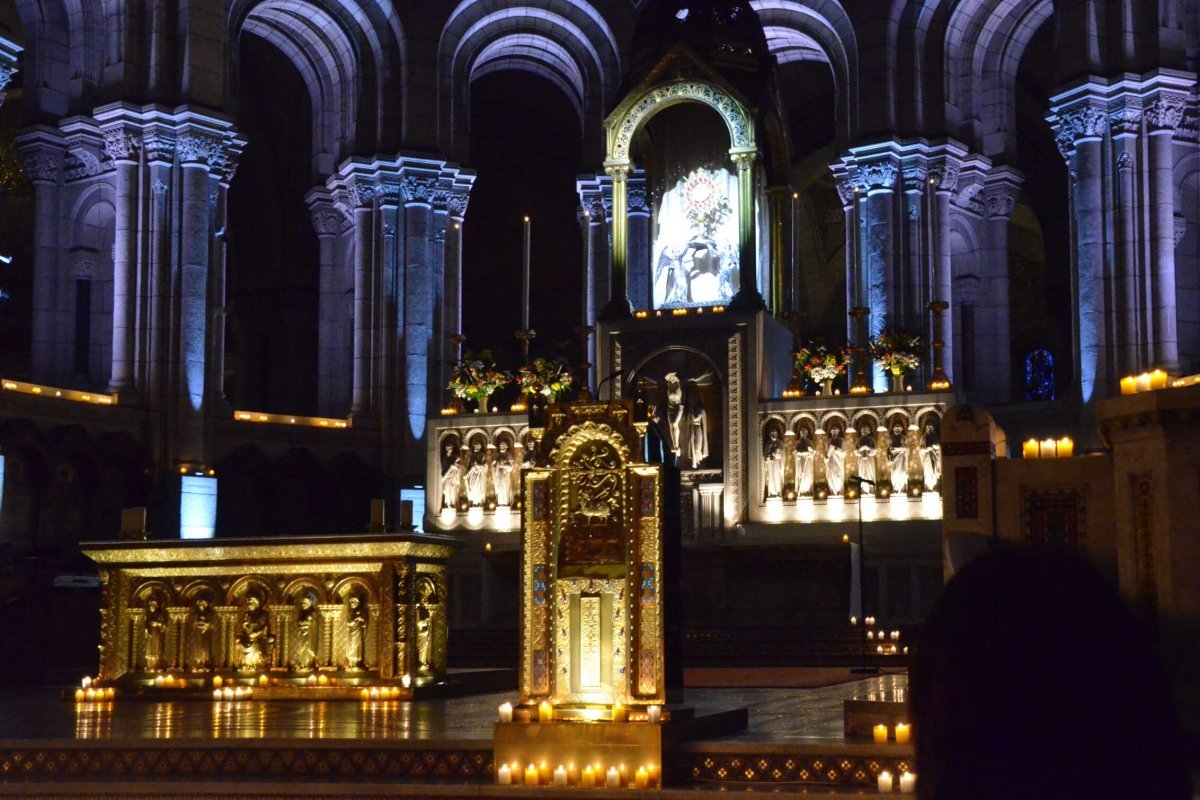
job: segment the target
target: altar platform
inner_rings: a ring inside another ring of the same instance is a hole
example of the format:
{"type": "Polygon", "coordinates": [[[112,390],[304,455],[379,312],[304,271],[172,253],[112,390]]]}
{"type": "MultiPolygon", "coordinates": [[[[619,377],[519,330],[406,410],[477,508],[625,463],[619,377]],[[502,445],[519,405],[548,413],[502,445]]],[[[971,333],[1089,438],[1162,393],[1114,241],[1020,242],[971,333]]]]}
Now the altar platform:
{"type": "MultiPolygon", "coordinates": [[[[874,789],[877,771],[911,769],[911,747],[847,741],[843,734],[843,700],[885,693],[904,696],[907,676],[895,674],[808,688],[699,688],[686,690],[685,702],[701,717],[743,707],[749,710],[749,727],[738,735],[694,741],[675,747],[666,765],[667,788],[660,790],[509,787],[494,785],[491,735],[498,705],[513,698],[514,691],[430,700],[368,703],[286,701],[229,703],[124,701],[102,704],[64,702],[58,689],[0,691],[0,796],[45,797],[396,797],[475,796],[500,797],[613,794],[662,798],[700,789],[768,789],[775,792],[863,794],[874,789]]],[[[825,671],[807,682],[824,683],[833,672],[825,671]]]]}

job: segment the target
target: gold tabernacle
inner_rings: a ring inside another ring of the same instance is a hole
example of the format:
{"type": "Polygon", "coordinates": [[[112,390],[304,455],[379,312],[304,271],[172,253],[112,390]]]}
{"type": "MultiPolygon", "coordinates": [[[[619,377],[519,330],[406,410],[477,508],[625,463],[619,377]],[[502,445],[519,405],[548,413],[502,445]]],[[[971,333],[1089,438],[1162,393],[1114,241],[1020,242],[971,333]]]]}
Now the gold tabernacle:
{"type": "Polygon", "coordinates": [[[155,678],[167,674],[203,685],[197,678],[251,676],[271,685],[341,685],[379,680],[403,682],[405,689],[439,681],[445,677],[447,638],[447,564],[457,540],[441,535],[406,533],[402,534],[242,540],[86,543],[82,551],[99,565],[102,587],[99,682],[153,686],[155,678]]]}

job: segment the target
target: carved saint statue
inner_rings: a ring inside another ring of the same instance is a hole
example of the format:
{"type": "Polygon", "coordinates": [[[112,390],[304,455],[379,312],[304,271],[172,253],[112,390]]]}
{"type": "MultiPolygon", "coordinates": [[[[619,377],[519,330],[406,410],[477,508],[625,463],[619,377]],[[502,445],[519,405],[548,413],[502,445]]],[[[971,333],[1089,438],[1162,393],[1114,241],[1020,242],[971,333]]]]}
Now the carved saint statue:
{"type": "Polygon", "coordinates": [[[843,489],[845,474],[845,457],[844,442],[840,424],[833,422],[829,426],[826,459],[826,478],[828,490],[831,495],[840,495],[843,489]]]}
{"type": "Polygon", "coordinates": [[[317,653],[317,638],[319,627],[318,615],[312,595],[305,593],[300,599],[297,617],[297,638],[294,654],[294,668],[299,671],[311,671],[315,665],[317,653]]]}
{"type": "Polygon", "coordinates": [[[212,668],[212,651],[214,620],[214,615],[208,597],[201,597],[196,600],[192,620],[189,652],[190,670],[200,672],[207,671],[212,668]]]}
{"type": "Polygon", "coordinates": [[[462,470],[459,460],[458,446],[454,441],[450,440],[444,443],[441,464],[441,483],[442,507],[454,509],[457,505],[462,481],[462,470]]]}
{"type": "Polygon", "coordinates": [[[416,608],[416,618],[417,658],[419,670],[425,673],[431,672],[433,668],[434,650],[433,608],[438,602],[436,587],[431,579],[424,577],[419,580],[417,587],[418,602],[416,608]]]}
{"type": "Polygon", "coordinates": [[[815,453],[809,430],[805,425],[798,428],[794,454],[795,478],[795,486],[797,495],[806,495],[811,494],[813,486],[814,469],[813,469],[815,453]]]}
{"type": "Polygon", "coordinates": [[[477,438],[471,442],[471,451],[468,456],[468,468],[465,475],[466,495],[471,506],[482,506],[486,499],[486,489],[488,470],[486,454],[483,450],[482,441],[477,438]]]}
{"type": "Polygon", "coordinates": [[[768,431],[768,437],[764,449],[764,475],[765,495],[766,499],[781,497],[783,489],[783,462],[784,454],[778,431],[773,428],[768,431]]]}
{"type": "Polygon", "coordinates": [[[241,652],[239,670],[243,672],[253,672],[268,667],[270,662],[270,649],[276,639],[270,632],[268,612],[262,607],[262,602],[258,596],[251,594],[246,597],[246,609],[243,616],[238,642],[241,652]]]}
{"type": "Polygon", "coordinates": [[[938,485],[941,475],[941,455],[939,438],[933,423],[927,422],[924,427],[920,452],[925,491],[934,491],[938,485]]]}
{"type": "Polygon", "coordinates": [[[366,611],[359,596],[352,593],[347,600],[348,609],[347,624],[347,669],[357,671],[365,667],[367,616],[366,611]]]}
{"type": "Polygon", "coordinates": [[[157,596],[151,596],[147,601],[144,625],[145,635],[145,666],[148,671],[155,671],[167,668],[164,657],[166,632],[168,621],[167,615],[157,596]]]}
{"type": "Polygon", "coordinates": [[[887,451],[892,489],[893,493],[903,493],[907,491],[909,465],[908,460],[908,450],[904,426],[899,422],[894,422],[891,428],[891,434],[887,451]]]}
{"type": "Polygon", "coordinates": [[[497,506],[510,506],[512,498],[512,489],[511,476],[513,469],[513,458],[509,448],[509,443],[502,438],[498,444],[498,452],[492,466],[493,482],[497,506]]]}
{"type": "MultiPolygon", "coordinates": [[[[860,427],[857,443],[857,452],[858,456],[857,467],[857,475],[866,481],[876,482],[876,457],[878,450],[875,444],[875,434],[871,424],[864,424],[860,427]]],[[[872,485],[863,482],[860,486],[860,493],[872,493],[874,489],[872,485]]]]}
{"type": "Polygon", "coordinates": [[[691,396],[685,404],[684,382],[698,385],[710,381],[712,372],[707,372],[697,378],[680,379],[676,372],[668,372],[664,377],[667,403],[663,417],[663,431],[666,448],[681,468],[698,468],[709,454],[708,441],[707,415],[698,397],[691,396]]]}

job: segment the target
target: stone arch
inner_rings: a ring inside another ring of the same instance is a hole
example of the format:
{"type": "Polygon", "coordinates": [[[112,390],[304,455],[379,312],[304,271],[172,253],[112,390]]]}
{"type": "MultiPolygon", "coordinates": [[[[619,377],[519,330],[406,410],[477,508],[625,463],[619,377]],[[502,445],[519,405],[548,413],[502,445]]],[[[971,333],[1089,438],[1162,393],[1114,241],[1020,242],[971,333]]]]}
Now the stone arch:
{"type": "Polygon", "coordinates": [[[115,0],[17,0],[18,15],[26,34],[26,53],[22,61],[25,91],[33,96],[37,108],[55,119],[73,112],[86,113],[91,111],[90,103],[102,79],[107,53],[117,43],[116,32],[105,24],[106,20],[123,18],[115,0]]]}
{"type": "Polygon", "coordinates": [[[366,580],[357,576],[347,576],[335,584],[328,594],[330,602],[336,602],[345,603],[353,593],[362,597],[368,606],[379,602],[379,597],[374,587],[366,580]]]}
{"type": "Polygon", "coordinates": [[[311,592],[318,604],[324,604],[329,602],[330,594],[322,583],[310,577],[299,577],[289,583],[282,592],[283,602],[294,605],[299,595],[304,592],[311,592]]]}
{"type": "Polygon", "coordinates": [[[831,70],[836,97],[837,117],[836,129],[843,145],[850,145],[857,130],[858,98],[858,50],[855,32],[851,19],[839,2],[818,2],[814,0],[751,0],[751,7],[757,12],[765,33],[769,50],[779,66],[798,61],[818,61],[827,64],[831,70]]]}
{"type": "Polygon", "coordinates": [[[1053,13],[1053,0],[1001,0],[991,4],[959,4],[949,16],[945,30],[946,126],[948,132],[968,140],[974,148],[986,155],[1011,154],[1016,146],[1016,76],[1019,63],[1031,38],[1053,13]]]}
{"type": "Polygon", "coordinates": [[[231,585],[227,591],[225,605],[236,606],[241,606],[245,598],[250,594],[255,594],[262,602],[264,608],[268,605],[277,603],[279,599],[277,593],[268,580],[262,576],[256,575],[247,575],[240,578],[231,585]]]}
{"type": "Polygon", "coordinates": [[[469,86],[477,77],[504,69],[522,70],[541,76],[562,90],[577,109],[586,142],[590,131],[598,130],[599,122],[620,81],[621,69],[618,42],[604,17],[585,0],[530,0],[518,6],[495,6],[471,0],[464,0],[451,12],[442,31],[438,51],[440,99],[439,108],[439,143],[448,152],[465,152],[469,125],[469,86]]]}
{"type": "Polygon", "coordinates": [[[718,86],[705,82],[684,80],[656,85],[628,98],[605,122],[608,144],[606,163],[630,164],[632,141],[643,126],[659,112],[674,105],[687,102],[700,102],[717,112],[729,131],[732,152],[755,152],[756,146],[755,124],[748,108],[737,99],[718,86]]]}
{"type": "Polygon", "coordinates": [[[207,598],[212,605],[216,605],[223,594],[217,582],[210,579],[196,579],[185,585],[179,593],[180,604],[191,605],[202,597],[207,598]]]}
{"type": "Polygon", "coordinates": [[[403,59],[403,38],[398,15],[389,0],[373,3],[351,0],[234,0],[229,19],[233,75],[237,76],[237,44],[243,32],[264,39],[280,50],[296,67],[308,88],[313,110],[314,171],[321,176],[330,174],[342,159],[356,151],[370,151],[398,143],[404,100],[403,91],[397,91],[403,59]]]}

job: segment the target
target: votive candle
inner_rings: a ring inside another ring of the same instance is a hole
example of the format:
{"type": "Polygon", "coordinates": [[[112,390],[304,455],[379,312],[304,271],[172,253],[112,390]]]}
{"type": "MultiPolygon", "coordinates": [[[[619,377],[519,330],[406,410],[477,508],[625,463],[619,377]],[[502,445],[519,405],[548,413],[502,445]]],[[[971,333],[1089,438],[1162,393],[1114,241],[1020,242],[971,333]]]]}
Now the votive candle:
{"type": "Polygon", "coordinates": [[[525,785],[536,786],[539,784],[539,774],[536,766],[530,763],[525,770],[524,781],[525,785]]]}
{"type": "Polygon", "coordinates": [[[908,744],[910,741],[911,730],[909,725],[905,723],[898,723],[895,727],[895,739],[897,744],[908,744]]]}
{"type": "Polygon", "coordinates": [[[499,721],[503,723],[508,723],[512,722],[513,714],[513,704],[505,702],[499,706],[499,721]]]}
{"type": "Polygon", "coordinates": [[[615,766],[611,766],[606,773],[606,786],[609,788],[615,788],[620,786],[620,774],[615,766]]]}
{"type": "Polygon", "coordinates": [[[1167,373],[1160,369],[1155,369],[1150,374],[1150,388],[1155,390],[1167,388],[1168,380],[1167,373]]]}
{"type": "Polygon", "coordinates": [[[905,771],[900,775],[899,782],[899,786],[901,794],[911,794],[915,793],[915,789],[916,777],[915,773],[905,771]]]}
{"type": "Polygon", "coordinates": [[[84,701],[86,694],[84,689],[80,688],[75,690],[74,694],[74,698],[76,702],[80,702],[84,701]]]}
{"type": "Polygon", "coordinates": [[[878,793],[892,793],[894,790],[894,781],[893,777],[889,771],[885,770],[879,773],[877,781],[878,793]]]}
{"type": "Polygon", "coordinates": [[[557,787],[563,786],[567,786],[567,774],[564,766],[560,765],[554,770],[553,779],[553,785],[557,787]]]}
{"type": "Polygon", "coordinates": [[[581,775],[581,786],[585,788],[593,788],[595,781],[595,774],[591,765],[585,765],[581,775]]]}
{"type": "Polygon", "coordinates": [[[222,677],[218,675],[213,677],[212,684],[214,688],[220,688],[222,685],[222,677]]]}
{"type": "Polygon", "coordinates": [[[539,705],[538,710],[539,723],[550,723],[553,719],[553,708],[550,703],[546,701],[542,701],[539,705]]]}
{"type": "Polygon", "coordinates": [[[497,776],[498,783],[501,785],[511,785],[512,781],[512,772],[510,768],[507,764],[501,764],[498,769],[497,776]]]}
{"type": "Polygon", "coordinates": [[[1120,393],[1123,395],[1129,395],[1137,393],[1137,379],[1133,376],[1128,376],[1121,379],[1120,384],[1120,393]]]}
{"type": "Polygon", "coordinates": [[[1142,373],[1136,377],[1136,388],[1138,392],[1150,391],[1151,387],[1151,377],[1150,373],[1142,373]]]}
{"type": "Polygon", "coordinates": [[[647,710],[648,721],[652,724],[659,724],[661,721],[661,706],[657,705],[650,705],[647,710]]]}
{"type": "Polygon", "coordinates": [[[90,688],[92,684],[92,678],[89,676],[85,676],[81,682],[81,687],[85,689],[90,688]]]}
{"type": "Polygon", "coordinates": [[[627,713],[626,708],[622,703],[618,702],[612,705],[611,720],[614,722],[627,722],[627,713]]]}
{"type": "Polygon", "coordinates": [[[888,741],[888,729],[886,725],[882,724],[878,724],[873,727],[873,736],[875,744],[886,744],[888,741]]]}
{"type": "Polygon", "coordinates": [[[644,766],[639,766],[639,767],[635,774],[635,787],[640,789],[649,787],[649,776],[648,772],[644,766]]]}
{"type": "Polygon", "coordinates": [[[579,771],[573,761],[567,764],[567,779],[568,785],[573,786],[578,785],[580,781],[580,776],[579,771]]]}

